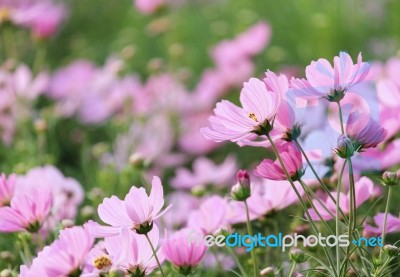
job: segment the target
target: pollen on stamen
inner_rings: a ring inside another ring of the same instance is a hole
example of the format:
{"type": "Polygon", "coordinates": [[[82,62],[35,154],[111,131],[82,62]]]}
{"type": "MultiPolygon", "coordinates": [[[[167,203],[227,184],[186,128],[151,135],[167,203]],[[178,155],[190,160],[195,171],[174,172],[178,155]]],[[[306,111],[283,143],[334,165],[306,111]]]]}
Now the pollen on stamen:
{"type": "Polygon", "coordinates": [[[254,113],[250,113],[248,114],[249,118],[250,118],[256,122],[258,122],[258,120],[255,114],[254,113]]]}
{"type": "Polygon", "coordinates": [[[102,256],[97,258],[93,261],[93,266],[98,269],[101,270],[108,267],[112,265],[112,262],[110,258],[106,256],[102,256]]]}

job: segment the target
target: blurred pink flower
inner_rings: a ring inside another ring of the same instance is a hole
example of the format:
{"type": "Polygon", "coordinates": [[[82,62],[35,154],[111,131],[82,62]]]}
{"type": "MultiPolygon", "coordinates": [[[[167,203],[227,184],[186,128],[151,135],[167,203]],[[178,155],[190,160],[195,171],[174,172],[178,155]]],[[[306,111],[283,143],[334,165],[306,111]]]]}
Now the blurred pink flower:
{"type": "MultiPolygon", "coordinates": [[[[359,179],[355,184],[356,207],[360,206],[365,202],[372,196],[375,195],[375,187],[371,179],[364,176],[359,179]]],[[[322,207],[320,203],[317,200],[313,200],[313,204],[320,214],[324,220],[330,220],[334,218],[336,213],[336,205],[331,198],[327,197],[323,202],[326,209],[322,207]]],[[[340,207],[345,214],[348,214],[350,211],[350,191],[346,194],[341,192],[339,201],[340,207]]],[[[310,215],[313,220],[317,221],[321,220],[317,214],[314,209],[310,208],[309,211],[310,215]]],[[[332,192],[331,195],[336,195],[336,192],[332,192]]]]}
{"type": "Polygon", "coordinates": [[[213,234],[218,230],[222,228],[227,228],[228,205],[227,200],[217,195],[215,195],[208,198],[200,205],[199,209],[194,211],[190,213],[188,223],[188,227],[194,228],[201,231],[205,234],[213,234]]]}
{"type": "Polygon", "coordinates": [[[3,172],[0,177],[0,207],[5,206],[9,204],[14,194],[15,188],[15,174],[12,174],[7,177],[3,172]]]}
{"type": "Polygon", "coordinates": [[[15,24],[30,28],[34,37],[41,38],[41,39],[50,37],[54,36],[60,25],[66,16],[67,11],[64,5],[56,4],[50,1],[41,1],[43,2],[36,1],[38,2],[23,7],[15,11],[12,16],[12,20],[15,24]]]}
{"type": "Polygon", "coordinates": [[[12,199],[9,208],[8,206],[0,207],[0,232],[17,232],[26,230],[33,233],[37,232],[39,230],[51,211],[53,198],[50,189],[36,189],[38,188],[16,194],[12,199]]]}
{"type": "MultiPolygon", "coordinates": [[[[375,236],[382,235],[383,229],[384,215],[386,214],[382,213],[378,213],[378,214],[374,216],[374,222],[376,226],[377,227],[369,225],[364,226],[364,234],[370,236],[375,236]]],[[[389,233],[395,233],[400,232],[400,218],[395,216],[391,214],[388,214],[387,218],[386,229],[386,234],[389,233]]]]}
{"type": "Polygon", "coordinates": [[[162,250],[165,256],[166,260],[170,261],[173,265],[177,267],[184,272],[189,273],[200,263],[206,251],[206,246],[202,243],[197,243],[194,241],[190,241],[190,235],[193,230],[186,228],[176,232],[171,236],[166,238],[162,247],[162,250]]]}
{"type": "MultiPolygon", "coordinates": [[[[279,211],[298,202],[298,199],[296,195],[288,181],[276,181],[265,179],[257,179],[253,182],[252,180],[251,195],[247,200],[249,209],[250,219],[253,220],[263,216],[268,216],[268,214],[279,211]]],[[[245,223],[247,219],[244,203],[236,201],[230,201],[229,206],[228,221],[230,224],[245,223]]],[[[300,184],[296,182],[295,185],[301,195],[305,194],[300,184]]]]}
{"type": "Polygon", "coordinates": [[[362,151],[364,149],[368,148],[375,147],[384,140],[387,134],[387,131],[381,127],[378,123],[371,118],[369,114],[361,112],[354,112],[349,115],[346,127],[346,133],[356,144],[356,150],[362,151]],[[358,150],[357,147],[361,147],[358,150]]]}
{"type": "Polygon", "coordinates": [[[159,9],[166,4],[166,0],[133,0],[133,2],[137,10],[146,15],[148,15],[154,13],[159,9]]]}
{"type": "Polygon", "coordinates": [[[98,208],[98,211],[100,219],[111,226],[102,226],[93,222],[89,222],[88,227],[94,236],[99,237],[106,237],[118,235],[123,227],[133,230],[139,233],[151,231],[153,225],[153,221],[165,213],[171,206],[171,205],[162,211],[161,210],[164,205],[163,187],[159,178],[155,176],[152,181],[152,187],[150,195],[147,194],[144,188],[138,188],[133,186],[123,201],[117,197],[105,198],[98,208]]]}
{"type": "Polygon", "coordinates": [[[49,77],[47,73],[43,72],[39,74],[34,78],[30,69],[26,65],[22,64],[15,69],[13,76],[13,88],[16,94],[20,97],[31,101],[35,99],[47,89],[49,82],[49,77]]]}
{"type": "Polygon", "coordinates": [[[233,181],[237,170],[236,159],[229,155],[224,161],[224,162],[219,165],[214,164],[212,161],[204,157],[200,157],[196,159],[193,163],[193,172],[185,168],[178,168],[176,171],[176,176],[172,179],[171,184],[174,188],[179,189],[191,189],[195,187],[204,189],[207,185],[222,187],[230,185],[230,182],[233,181]]]}
{"type": "Polygon", "coordinates": [[[286,90],[283,76],[276,76],[272,71],[267,71],[264,81],[254,78],[244,83],[243,88],[241,92],[240,99],[243,109],[226,100],[219,102],[214,110],[215,115],[209,118],[210,127],[202,128],[201,131],[206,138],[214,140],[218,142],[229,140],[236,142],[253,137],[254,133],[261,134],[265,131],[270,131],[279,106],[281,102],[282,95],[286,90]]]}
{"type": "Polygon", "coordinates": [[[306,75],[307,79],[292,79],[291,84],[301,96],[307,96],[325,98],[331,101],[338,101],[343,97],[346,91],[351,90],[353,86],[365,80],[368,75],[370,67],[368,63],[362,62],[362,58],[361,53],[358,55],[357,64],[354,64],[349,54],[344,52],[340,52],[339,56],[334,57],[334,67],[325,59],[319,59],[317,62],[313,61],[306,69],[306,75]]]}
{"type": "MultiPolygon", "coordinates": [[[[303,174],[302,155],[299,148],[295,144],[291,142],[287,142],[278,146],[278,150],[285,166],[292,180],[296,180],[303,174]]],[[[264,178],[272,180],[287,180],[287,178],[278,159],[274,161],[270,159],[264,159],[257,167],[255,170],[255,175],[264,178]]]]}
{"type": "Polygon", "coordinates": [[[93,245],[94,241],[87,230],[81,227],[74,227],[63,230],[61,230],[59,238],[53,242],[50,246],[46,246],[33,261],[30,266],[26,265],[21,266],[21,277],[50,276],[73,276],[80,274],[83,268],[87,256],[93,245]]]}
{"type": "Polygon", "coordinates": [[[173,203],[169,212],[163,215],[162,220],[162,224],[164,224],[167,229],[171,230],[175,228],[184,226],[187,222],[192,211],[196,210],[199,204],[199,199],[186,192],[180,191],[174,191],[166,196],[167,200],[167,203],[173,203]]]}
{"type": "Polygon", "coordinates": [[[48,164],[47,166],[34,168],[30,170],[24,175],[18,175],[16,178],[16,194],[23,193],[30,190],[38,188],[42,190],[50,190],[53,199],[53,203],[49,220],[48,224],[50,224],[49,229],[54,228],[54,225],[65,219],[74,219],[77,213],[79,205],[81,204],[84,198],[84,192],[82,187],[78,181],[72,178],[64,176],[60,170],[48,164]]]}

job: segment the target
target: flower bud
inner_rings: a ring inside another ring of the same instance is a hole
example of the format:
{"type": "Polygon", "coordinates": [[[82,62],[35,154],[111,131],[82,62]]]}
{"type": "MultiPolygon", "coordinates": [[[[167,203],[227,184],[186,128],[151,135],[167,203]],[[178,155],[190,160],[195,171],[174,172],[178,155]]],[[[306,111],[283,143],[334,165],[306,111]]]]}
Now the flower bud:
{"type": "Polygon", "coordinates": [[[297,248],[294,248],[290,250],[289,255],[290,260],[291,260],[297,263],[303,263],[306,259],[305,254],[301,249],[297,248]]]}
{"type": "Polygon", "coordinates": [[[265,277],[274,277],[275,275],[275,269],[272,267],[266,267],[268,268],[264,268],[262,271],[261,269],[260,276],[265,277]]]}
{"type": "Polygon", "coordinates": [[[383,250],[390,256],[398,256],[400,252],[400,249],[397,247],[393,245],[388,244],[383,247],[383,250]]]}
{"type": "Polygon", "coordinates": [[[231,190],[231,196],[233,200],[240,201],[244,201],[248,198],[249,198],[251,194],[250,183],[250,178],[248,172],[245,170],[239,170],[237,174],[237,179],[238,183],[233,186],[231,190]]]}
{"type": "Polygon", "coordinates": [[[355,150],[354,147],[353,143],[349,137],[345,135],[341,135],[338,139],[337,141],[337,145],[336,152],[338,156],[345,159],[353,156],[355,150]]]}
{"type": "Polygon", "coordinates": [[[382,184],[386,186],[393,186],[399,184],[399,176],[400,170],[397,172],[393,172],[385,171],[382,176],[382,184]]]}
{"type": "Polygon", "coordinates": [[[42,133],[46,131],[48,127],[47,122],[45,120],[41,119],[38,119],[34,121],[34,126],[35,130],[39,133],[42,133]]]}
{"type": "Polygon", "coordinates": [[[65,219],[61,221],[61,228],[64,229],[70,228],[74,226],[74,221],[70,219],[65,219]]]}
{"type": "Polygon", "coordinates": [[[237,180],[239,184],[243,187],[248,188],[250,188],[250,177],[247,171],[245,170],[239,170],[237,173],[237,180]]]}
{"type": "Polygon", "coordinates": [[[0,272],[0,277],[10,277],[14,276],[14,274],[12,270],[10,269],[5,269],[0,272]]]}

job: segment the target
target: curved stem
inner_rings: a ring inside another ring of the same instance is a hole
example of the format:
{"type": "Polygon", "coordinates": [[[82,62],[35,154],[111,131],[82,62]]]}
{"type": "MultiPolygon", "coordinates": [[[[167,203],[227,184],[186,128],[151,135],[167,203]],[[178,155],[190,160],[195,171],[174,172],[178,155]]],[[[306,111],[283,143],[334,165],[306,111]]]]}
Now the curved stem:
{"type": "Polygon", "coordinates": [[[165,277],[164,273],[162,269],[162,267],[158,258],[156,252],[152,243],[148,235],[149,234],[145,234],[145,236],[150,246],[157,263],[160,270],[162,276],[165,277]]]}
{"type": "Polygon", "coordinates": [[[294,276],[294,274],[297,263],[293,261],[291,265],[290,271],[288,275],[288,277],[290,277],[294,276]]]}
{"type": "MultiPolygon", "coordinates": [[[[246,216],[247,220],[246,221],[247,225],[247,229],[250,236],[253,237],[253,233],[250,219],[248,206],[247,201],[246,199],[244,202],[246,212],[246,216]]],[[[253,264],[254,276],[258,277],[259,275],[257,259],[254,248],[253,250],[252,248],[251,253],[253,261],[253,264]]]]}
{"type": "MultiPolygon", "coordinates": [[[[382,244],[385,244],[386,229],[387,225],[387,218],[389,210],[391,197],[392,193],[392,186],[389,186],[388,189],[387,201],[386,204],[384,218],[383,222],[382,237],[382,244]]],[[[381,247],[380,254],[380,258],[382,255],[382,249],[381,247]]]]}
{"type": "MultiPolygon", "coordinates": [[[[298,198],[303,209],[306,214],[309,221],[315,233],[318,235],[319,232],[314,221],[313,221],[303,200],[294,183],[285,166],[277,148],[270,135],[266,134],[267,137],[278,160],[284,172],[286,177],[291,185],[297,197],[298,198]]],[[[325,247],[322,248],[328,260],[334,274],[334,276],[337,276],[335,269],[335,266],[329,254],[329,253],[325,247]]]]}
{"type": "Polygon", "coordinates": [[[240,271],[243,277],[247,277],[246,271],[244,269],[241,264],[237,255],[233,249],[231,247],[227,246],[228,251],[229,253],[234,259],[238,268],[240,271]]]}
{"type": "MultiPolygon", "coordinates": [[[[336,203],[336,201],[329,189],[324,183],[319,176],[316,171],[309,159],[301,145],[297,140],[294,140],[294,141],[299,148],[302,153],[303,157],[306,159],[307,163],[315,176],[320,184],[325,193],[327,193],[328,197],[330,197],[333,202],[336,203]]],[[[344,213],[339,207],[341,213],[343,217],[345,217],[344,213]]]]}

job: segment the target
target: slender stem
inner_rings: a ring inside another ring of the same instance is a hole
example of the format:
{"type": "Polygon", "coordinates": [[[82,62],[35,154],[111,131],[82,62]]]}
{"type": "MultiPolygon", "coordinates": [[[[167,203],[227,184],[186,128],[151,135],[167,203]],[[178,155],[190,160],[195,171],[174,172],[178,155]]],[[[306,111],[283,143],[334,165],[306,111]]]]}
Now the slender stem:
{"type": "MultiPolygon", "coordinates": [[[[313,221],[305,204],[291,177],[287,170],[285,165],[277,149],[275,144],[269,134],[266,134],[267,137],[276,156],[284,172],[286,177],[291,185],[297,197],[298,198],[303,209],[306,214],[309,221],[315,233],[318,235],[319,232],[314,221],[313,221]]],[[[329,254],[329,253],[325,247],[322,248],[333,270],[334,275],[337,276],[335,269],[335,266],[329,254]]]]}
{"type": "MultiPolygon", "coordinates": [[[[385,244],[386,229],[387,225],[387,218],[389,210],[391,198],[392,192],[392,186],[388,186],[388,192],[386,205],[385,210],[384,218],[383,222],[382,237],[382,243],[385,244]]],[[[381,247],[380,254],[380,258],[382,254],[382,249],[381,247]]]]}
{"type": "MultiPolygon", "coordinates": [[[[246,220],[247,225],[247,229],[250,236],[253,237],[253,233],[250,219],[248,206],[247,201],[246,199],[244,202],[246,213],[247,222],[246,220]]],[[[253,262],[253,264],[254,276],[258,277],[259,276],[259,272],[258,267],[256,254],[254,249],[251,250],[251,251],[253,262]]]]}
{"type": "MultiPolygon", "coordinates": [[[[306,159],[307,163],[315,176],[320,184],[323,190],[327,193],[328,197],[330,197],[333,202],[336,203],[336,201],[329,189],[320,178],[312,164],[309,159],[301,145],[297,140],[294,140],[294,141],[299,148],[302,153],[304,158],[306,159]]],[[[343,217],[344,217],[344,213],[340,208],[340,211],[343,217]]]]}
{"type": "Polygon", "coordinates": [[[294,260],[291,265],[290,272],[289,271],[288,277],[290,277],[294,276],[295,269],[297,264],[294,260]]]}
{"type": "Polygon", "coordinates": [[[341,131],[342,135],[345,134],[344,129],[343,119],[342,110],[340,102],[341,101],[337,102],[339,110],[339,115],[340,121],[341,131]]]}
{"type": "MultiPolygon", "coordinates": [[[[340,235],[340,224],[339,226],[340,221],[339,217],[340,217],[339,213],[340,205],[340,196],[341,188],[342,178],[346,163],[346,159],[341,169],[340,174],[338,180],[337,186],[336,201],[336,222],[335,220],[336,226],[336,237],[338,238],[340,235]]],[[[338,275],[340,275],[340,249],[339,242],[336,246],[336,256],[337,262],[336,260],[338,275]]]]}
{"type": "Polygon", "coordinates": [[[234,259],[238,268],[240,271],[243,277],[247,277],[246,271],[244,269],[241,264],[237,255],[233,249],[231,247],[227,246],[228,251],[229,253],[234,259]]]}
{"type": "Polygon", "coordinates": [[[30,248],[23,233],[19,236],[23,250],[24,262],[26,265],[30,266],[32,262],[32,256],[30,248]]]}
{"type": "Polygon", "coordinates": [[[152,243],[148,235],[149,234],[145,234],[145,236],[150,246],[157,263],[160,270],[162,276],[165,277],[164,273],[162,269],[162,267],[158,258],[156,252],[152,243]]]}

